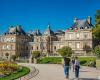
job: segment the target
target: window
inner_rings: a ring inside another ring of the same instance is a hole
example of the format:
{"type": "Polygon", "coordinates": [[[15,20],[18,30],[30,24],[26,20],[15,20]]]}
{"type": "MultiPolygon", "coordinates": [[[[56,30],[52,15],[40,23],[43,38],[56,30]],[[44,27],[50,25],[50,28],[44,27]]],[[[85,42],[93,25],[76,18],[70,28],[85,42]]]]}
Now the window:
{"type": "Polygon", "coordinates": [[[28,46],[26,46],[26,50],[28,50],[28,46]]]}
{"type": "Polygon", "coordinates": [[[78,40],[80,36],[79,33],[76,33],[76,37],[78,40]]]}
{"type": "Polygon", "coordinates": [[[38,47],[37,45],[37,49],[38,51],[38,47]]]}
{"type": "Polygon", "coordinates": [[[80,43],[78,41],[76,44],[76,48],[79,49],[80,47],[80,43]]]}
{"type": "Polygon", "coordinates": [[[69,47],[72,47],[72,42],[70,42],[68,43],[69,47]]]}
{"type": "Polygon", "coordinates": [[[54,50],[56,50],[56,46],[54,46],[54,50]]]}
{"type": "Polygon", "coordinates": [[[33,51],[33,46],[31,48],[33,51]]]}
{"type": "Polygon", "coordinates": [[[71,34],[69,34],[69,39],[72,39],[73,37],[73,35],[71,34]]]}
{"type": "Polygon", "coordinates": [[[87,33],[84,33],[84,37],[85,39],[89,36],[88,35],[87,33]]]}

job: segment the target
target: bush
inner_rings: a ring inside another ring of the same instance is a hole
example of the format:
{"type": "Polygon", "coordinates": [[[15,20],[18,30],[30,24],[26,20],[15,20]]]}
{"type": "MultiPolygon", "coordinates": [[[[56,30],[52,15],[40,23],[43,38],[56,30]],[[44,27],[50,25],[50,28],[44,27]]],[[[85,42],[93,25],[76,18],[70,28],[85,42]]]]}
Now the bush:
{"type": "Polygon", "coordinates": [[[83,65],[87,63],[87,62],[88,61],[84,60],[79,62],[81,63],[79,64],[83,65]]]}
{"type": "Polygon", "coordinates": [[[84,57],[79,57],[79,59],[80,65],[87,66],[89,65],[90,61],[92,62],[96,60],[96,57],[86,57],[82,56],[84,57]]]}

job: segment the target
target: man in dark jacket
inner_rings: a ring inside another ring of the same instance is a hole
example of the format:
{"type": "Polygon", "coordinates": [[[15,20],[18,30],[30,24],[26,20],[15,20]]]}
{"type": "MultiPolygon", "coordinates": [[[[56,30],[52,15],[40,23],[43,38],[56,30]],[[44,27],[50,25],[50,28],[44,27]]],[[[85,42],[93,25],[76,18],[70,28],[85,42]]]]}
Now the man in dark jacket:
{"type": "Polygon", "coordinates": [[[66,78],[69,78],[69,72],[70,62],[70,58],[66,57],[64,57],[64,71],[66,78]]]}

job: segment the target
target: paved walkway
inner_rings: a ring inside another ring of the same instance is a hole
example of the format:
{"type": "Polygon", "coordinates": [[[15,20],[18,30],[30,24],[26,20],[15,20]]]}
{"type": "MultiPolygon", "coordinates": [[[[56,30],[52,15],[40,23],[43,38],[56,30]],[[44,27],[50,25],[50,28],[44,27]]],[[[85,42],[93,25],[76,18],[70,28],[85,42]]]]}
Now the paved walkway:
{"type": "MultiPolygon", "coordinates": [[[[65,75],[64,77],[63,69],[62,65],[52,64],[27,64],[27,63],[25,64],[31,66],[29,65],[34,66],[35,66],[35,69],[36,67],[39,71],[39,74],[34,77],[31,79],[29,80],[66,80],[65,75]]],[[[83,67],[81,67],[80,72],[80,80],[98,80],[98,76],[100,76],[100,70],[96,70],[95,68],[83,67]]],[[[75,80],[74,77],[75,79],[74,74],[74,73],[71,69],[70,71],[70,80],[75,80]]]]}

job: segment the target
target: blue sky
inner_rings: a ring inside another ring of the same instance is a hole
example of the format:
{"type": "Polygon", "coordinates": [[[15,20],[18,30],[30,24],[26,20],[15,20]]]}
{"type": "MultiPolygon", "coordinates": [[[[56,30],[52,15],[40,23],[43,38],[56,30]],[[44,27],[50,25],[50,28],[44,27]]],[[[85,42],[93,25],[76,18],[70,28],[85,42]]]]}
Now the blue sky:
{"type": "Polygon", "coordinates": [[[55,31],[58,29],[60,29],[64,30],[68,28],[68,27],[72,25],[73,21],[74,18],[76,17],[80,19],[84,19],[88,16],[90,16],[92,17],[92,21],[94,24],[94,16],[96,12],[96,10],[100,9],[100,0],[0,0],[0,33],[3,32],[7,31],[8,27],[11,25],[17,25],[21,24],[25,31],[40,29],[43,32],[47,27],[48,23],[51,24],[51,28],[55,31]]]}

